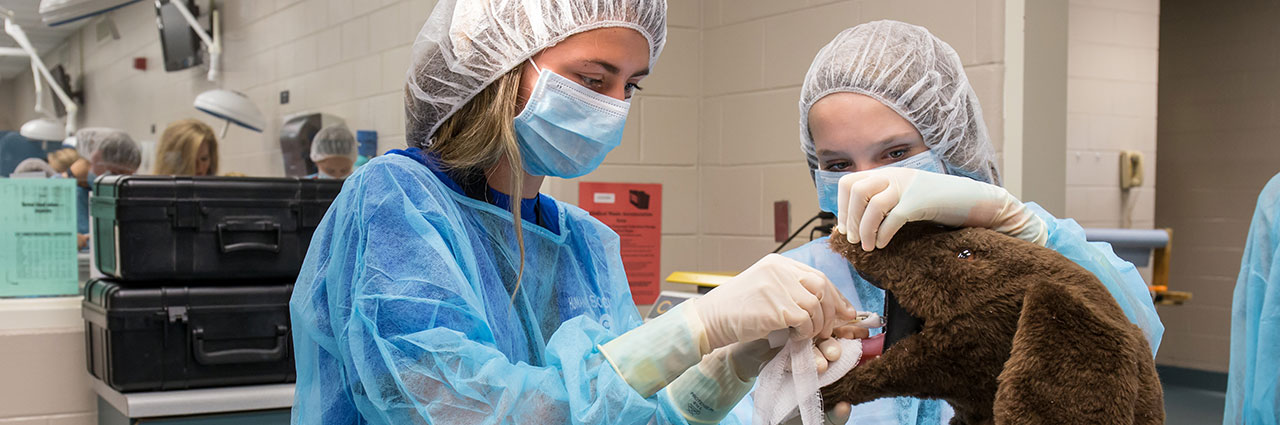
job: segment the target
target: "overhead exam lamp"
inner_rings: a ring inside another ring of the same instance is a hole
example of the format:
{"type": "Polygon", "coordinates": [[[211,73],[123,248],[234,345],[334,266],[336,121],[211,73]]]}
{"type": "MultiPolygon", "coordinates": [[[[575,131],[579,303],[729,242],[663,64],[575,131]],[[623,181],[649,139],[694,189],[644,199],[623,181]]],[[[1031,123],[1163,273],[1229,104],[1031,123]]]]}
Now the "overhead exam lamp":
{"type": "MultiPolygon", "coordinates": [[[[231,123],[261,134],[265,125],[265,118],[259,109],[244,95],[238,92],[222,89],[214,89],[202,93],[196,97],[194,104],[195,108],[225,121],[219,137],[224,139],[231,123]]],[[[170,2],[179,12],[194,32],[206,46],[210,56],[208,81],[216,81],[219,75],[220,57],[222,50],[219,11],[211,5],[212,27],[212,36],[204,31],[183,0],[176,0],[170,2]]]]}
{"type": "Polygon", "coordinates": [[[225,121],[219,138],[225,138],[227,130],[232,123],[250,130],[261,133],[265,125],[265,118],[259,109],[244,95],[238,92],[224,89],[215,89],[204,92],[197,96],[194,102],[195,108],[225,121]]]}
{"type": "MultiPolygon", "coordinates": [[[[20,26],[13,21],[14,13],[6,8],[0,6],[0,15],[4,20],[4,31],[19,45],[19,49],[30,59],[33,70],[37,94],[37,111],[49,115],[42,102],[43,95],[41,79],[48,83],[65,107],[67,117],[63,134],[49,138],[48,123],[27,122],[19,132],[25,137],[43,140],[61,140],[65,137],[74,133],[76,129],[76,117],[79,107],[55,80],[20,26]],[[27,135],[28,125],[31,129],[31,136],[27,135]],[[42,137],[31,137],[38,135],[42,137]]],[[[0,54],[12,54],[11,48],[0,54]]]]}
{"type": "Polygon", "coordinates": [[[45,96],[42,81],[33,61],[32,70],[35,98],[35,110],[43,115],[23,124],[19,133],[24,137],[34,140],[55,141],[68,136],[63,132],[67,131],[61,121],[54,118],[45,105],[45,96]]]}
{"type": "Polygon", "coordinates": [[[37,118],[23,124],[20,129],[20,135],[29,139],[45,141],[53,141],[64,140],[66,137],[64,133],[65,128],[61,122],[45,118],[37,118]]]}

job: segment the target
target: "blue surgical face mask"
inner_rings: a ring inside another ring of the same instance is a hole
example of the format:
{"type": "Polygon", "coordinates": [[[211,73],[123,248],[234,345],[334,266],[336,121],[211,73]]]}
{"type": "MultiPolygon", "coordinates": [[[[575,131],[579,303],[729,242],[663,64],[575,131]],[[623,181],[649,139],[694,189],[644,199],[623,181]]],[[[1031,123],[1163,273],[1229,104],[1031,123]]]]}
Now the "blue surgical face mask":
{"type": "Polygon", "coordinates": [[[549,70],[540,70],[539,78],[523,111],[515,117],[514,123],[525,170],[533,175],[572,178],[582,176],[596,169],[603,161],[608,152],[620,144],[630,103],[597,93],[549,70]]]}
{"type": "MultiPolygon", "coordinates": [[[[814,177],[818,192],[820,209],[827,212],[836,213],[838,207],[839,181],[842,176],[852,173],[847,171],[830,171],[818,169],[814,171],[814,177]]],[[[900,161],[876,168],[895,167],[909,168],[931,172],[945,174],[945,168],[942,162],[930,151],[925,151],[900,161]]]]}

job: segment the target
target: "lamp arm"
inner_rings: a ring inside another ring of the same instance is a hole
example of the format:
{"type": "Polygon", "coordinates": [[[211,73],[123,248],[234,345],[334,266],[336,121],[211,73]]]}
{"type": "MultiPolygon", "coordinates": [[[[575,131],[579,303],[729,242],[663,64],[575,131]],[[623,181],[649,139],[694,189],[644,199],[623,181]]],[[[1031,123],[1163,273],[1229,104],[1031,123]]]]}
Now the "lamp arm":
{"type": "Polygon", "coordinates": [[[45,99],[42,78],[35,64],[35,61],[31,61],[31,67],[33,75],[33,83],[35,95],[35,103],[34,110],[38,113],[48,118],[55,118],[54,115],[49,112],[47,107],[45,104],[45,99]]]}
{"type": "MultiPolygon", "coordinates": [[[[215,81],[219,74],[219,63],[222,49],[220,37],[219,18],[216,8],[212,11],[213,27],[213,35],[211,36],[200,26],[196,18],[190,11],[182,0],[175,0],[171,2],[177,9],[184,19],[206,46],[210,54],[210,68],[208,78],[209,81],[215,81]]],[[[211,1],[210,8],[214,7],[211,1]]]]}
{"type": "Polygon", "coordinates": [[[4,17],[5,32],[12,37],[22,50],[26,52],[32,62],[33,72],[38,70],[38,74],[44,79],[63,103],[67,111],[67,133],[72,134],[75,130],[75,115],[78,110],[78,106],[54,79],[35,49],[20,26],[13,22],[9,17],[4,17]]]}

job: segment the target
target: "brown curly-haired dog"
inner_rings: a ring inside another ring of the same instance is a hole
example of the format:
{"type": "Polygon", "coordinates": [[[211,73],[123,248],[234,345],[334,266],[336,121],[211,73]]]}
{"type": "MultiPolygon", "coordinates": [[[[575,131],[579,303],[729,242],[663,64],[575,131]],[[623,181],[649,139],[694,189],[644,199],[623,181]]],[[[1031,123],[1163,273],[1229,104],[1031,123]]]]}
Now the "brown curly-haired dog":
{"type": "Polygon", "coordinates": [[[871,283],[894,294],[903,308],[924,322],[921,331],[896,343],[879,357],[859,366],[838,381],[822,389],[823,400],[828,407],[842,400],[857,404],[884,397],[899,396],[946,400],[957,413],[951,424],[1163,424],[1164,418],[1161,388],[1148,343],[1137,325],[1131,324],[1105,287],[1091,273],[1052,250],[984,229],[951,229],[928,223],[910,223],[897,233],[887,248],[866,252],[837,233],[831,238],[833,250],[850,260],[856,270],[871,283]]]}

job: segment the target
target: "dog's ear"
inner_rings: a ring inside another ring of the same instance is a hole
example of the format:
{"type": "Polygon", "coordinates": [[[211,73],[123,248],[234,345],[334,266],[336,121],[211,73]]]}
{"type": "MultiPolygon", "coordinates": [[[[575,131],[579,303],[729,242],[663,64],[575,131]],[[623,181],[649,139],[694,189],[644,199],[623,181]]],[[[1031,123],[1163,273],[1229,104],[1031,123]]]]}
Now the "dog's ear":
{"type": "Polygon", "coordinates": [[[1142,384],[1139,364],[1134,361],[1132,339],[1126,335],[1125,323],[1118,323],[1114,317],[1099,310],[1099,302],[1085,293],[1084,288],[1055,281],[1063,276],[1043,276],[1028,285],[1010,357],[998,379],[999,384],[994,405],[995,423],[1050,424],[1084,423],[1093,424],[1130,423],[1134,417],[1134,406],[1142,384]]]}

